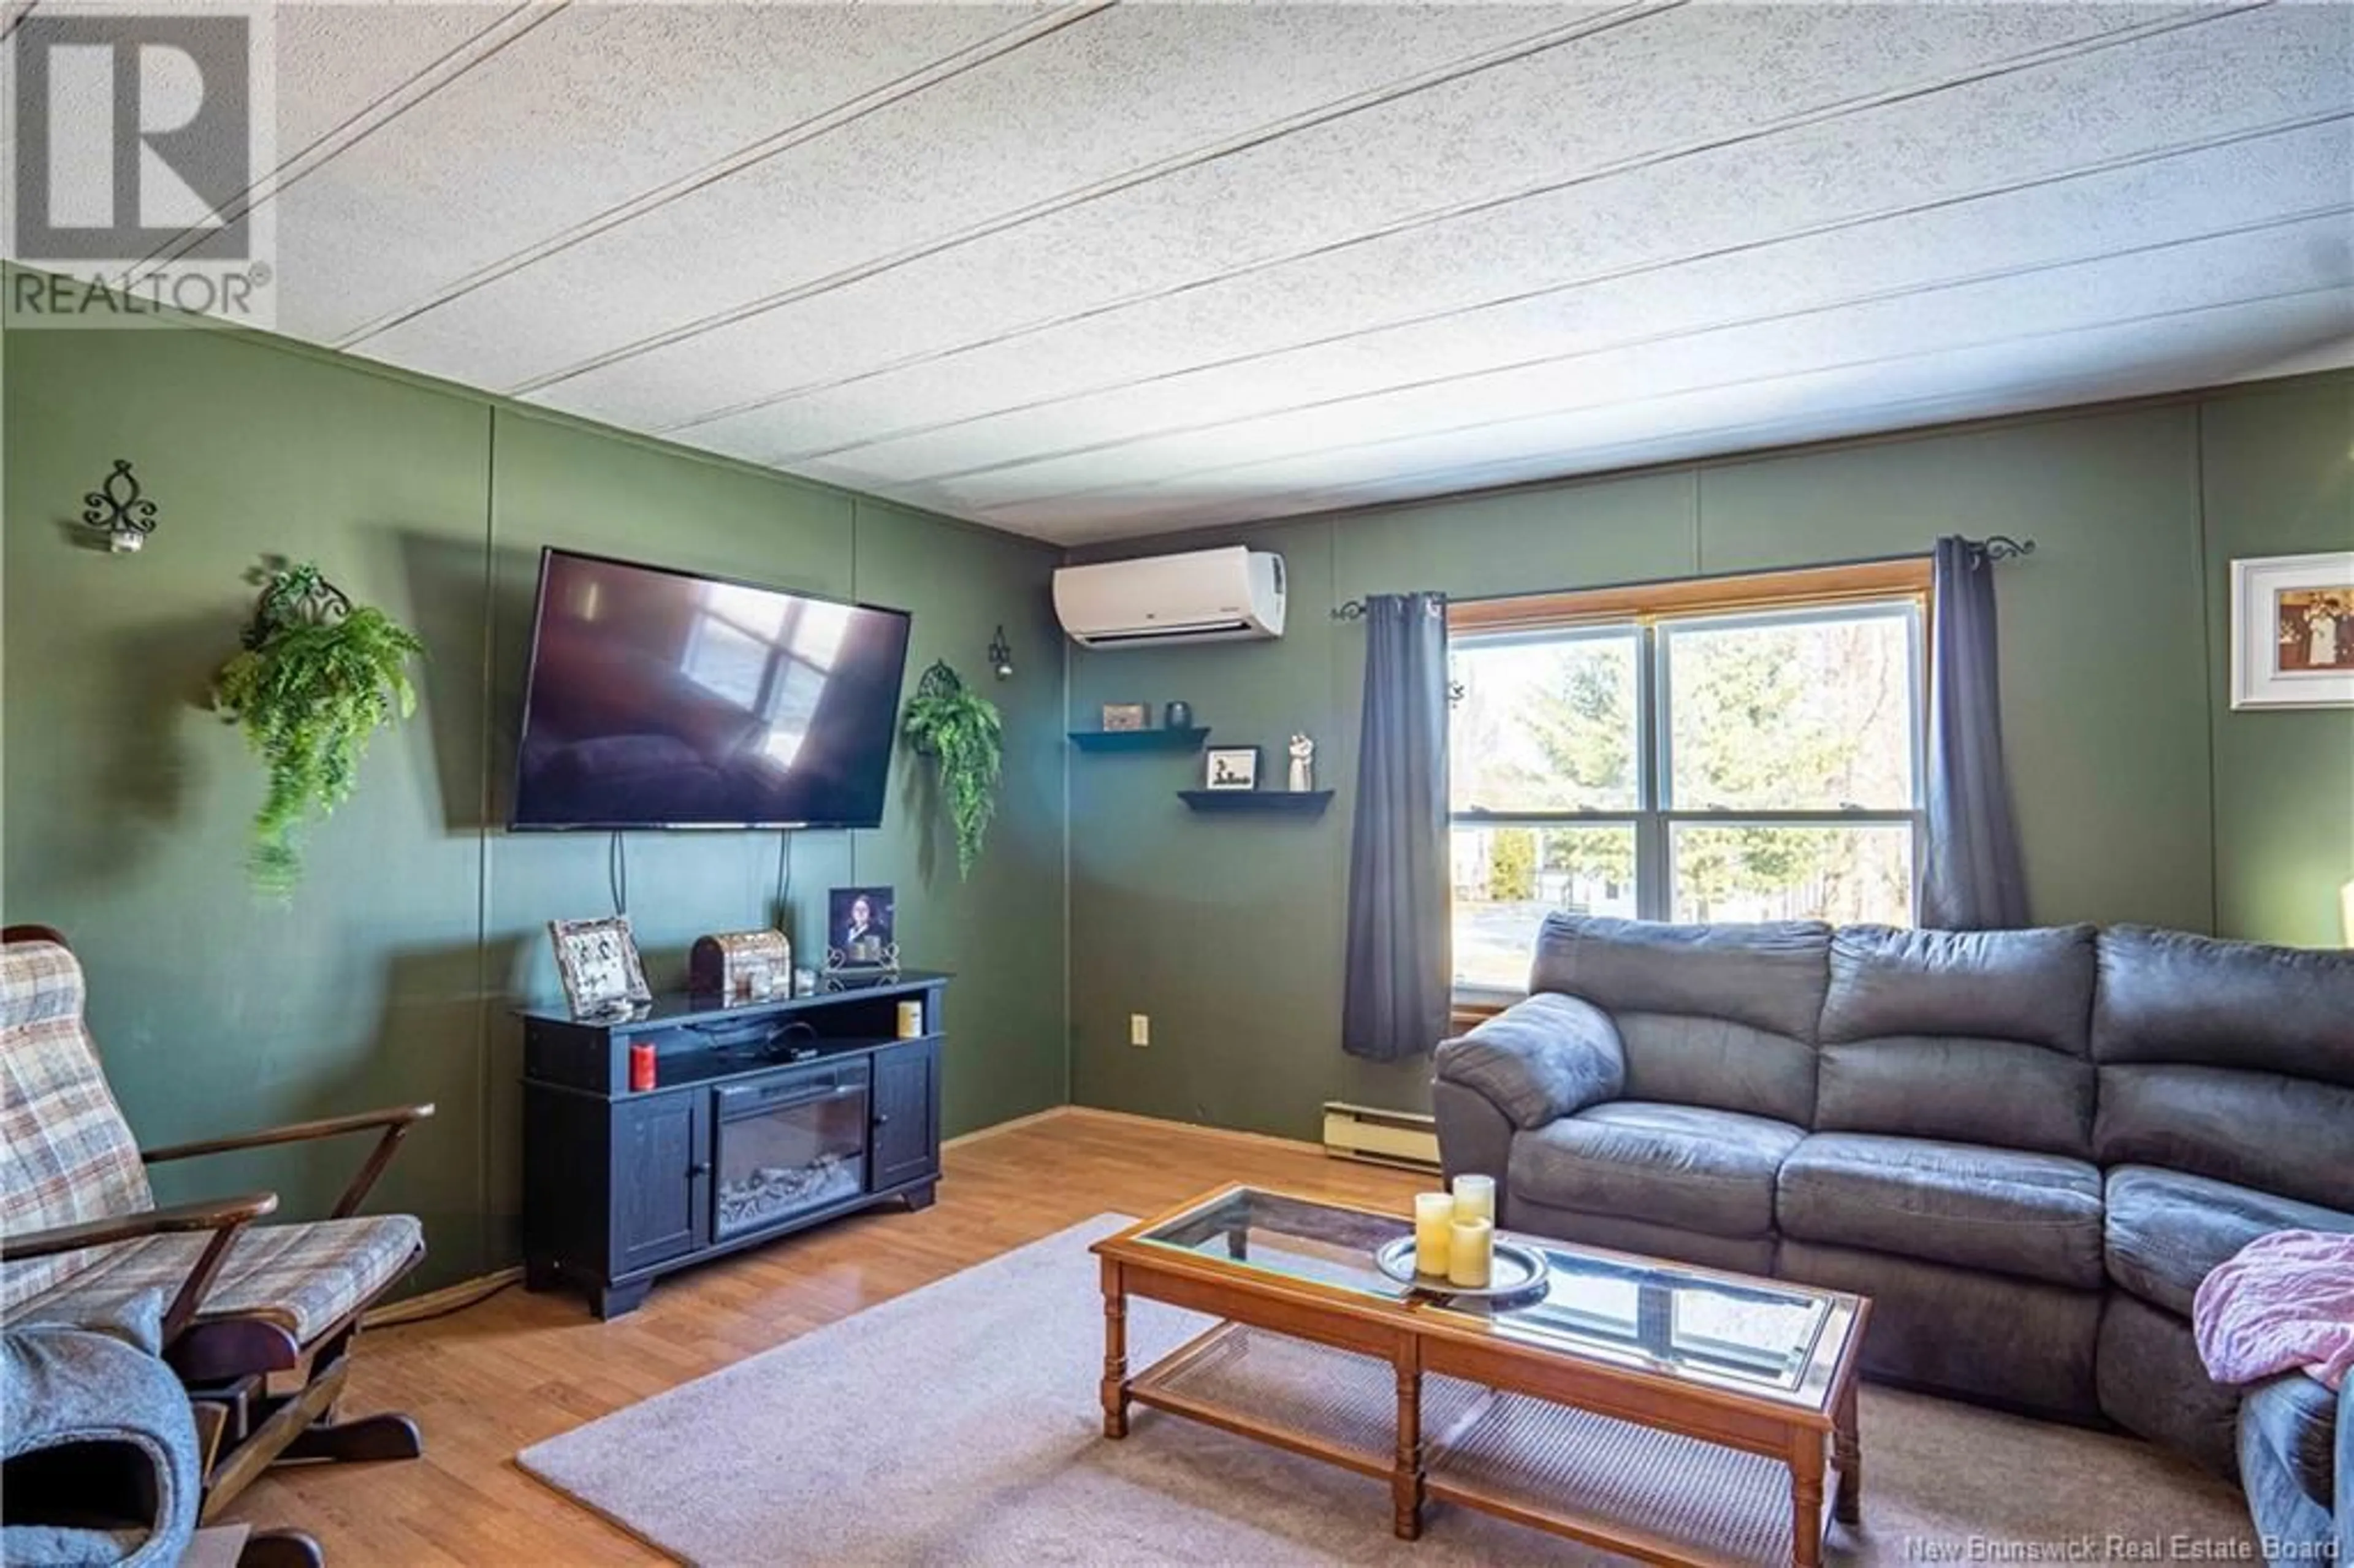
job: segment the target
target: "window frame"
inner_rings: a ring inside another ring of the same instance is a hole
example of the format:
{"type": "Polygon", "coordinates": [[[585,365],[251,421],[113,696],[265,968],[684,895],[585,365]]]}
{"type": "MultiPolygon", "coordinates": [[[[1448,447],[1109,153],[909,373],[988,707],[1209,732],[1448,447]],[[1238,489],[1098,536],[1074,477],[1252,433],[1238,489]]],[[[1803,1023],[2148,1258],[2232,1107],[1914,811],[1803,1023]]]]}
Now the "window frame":
{"type": "MultiPolygon", "coordinates": [[[[1829,567],[1670,582],[1576,592],[1457,601],[1448,609],[1450,644],[1496,643],[1636,634],[1636,807],[1559,811],[1448,810],[1449,836],[1463,828],[1632,827],[1638,917],[1672,920],[1676,899],[1674,842],[1676,826],[1907,826],[1912,844],[1911,916],[1917,921],[1926,831],[1927,656],[1934,609],[1927,557],[1902,557],[1829,567]],[[1902,619],[1906,625],[1910,800],[1908,806],[1826,810],[1694,809],[1677,807],[1673,795],[1672,633],[1677,627],[1703,623],[1726,630],[1856,619],[1859,612],[1902,619]]],[[[1456,1023],[1465,1026],[1506,1007],[1524,991],[1453,980],[1456,1023]]]]}

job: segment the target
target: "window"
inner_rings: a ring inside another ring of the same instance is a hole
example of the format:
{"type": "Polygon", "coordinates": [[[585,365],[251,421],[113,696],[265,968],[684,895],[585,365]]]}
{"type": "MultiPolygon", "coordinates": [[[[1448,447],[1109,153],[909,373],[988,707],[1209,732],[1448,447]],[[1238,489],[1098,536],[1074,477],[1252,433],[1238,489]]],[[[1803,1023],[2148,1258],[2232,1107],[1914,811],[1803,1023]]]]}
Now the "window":
{"type": "Polygon", "coordinates": [[[1688,922],[1801,918],[1907,924],[1913,919],[1921,820],[1926,562],[1903,562],[1634,589],[1457,604],[1450,609],[1453,939],[1458,990],[1517,991],[1524,988],[1534,929],[1549,909],[1688,922]]]}

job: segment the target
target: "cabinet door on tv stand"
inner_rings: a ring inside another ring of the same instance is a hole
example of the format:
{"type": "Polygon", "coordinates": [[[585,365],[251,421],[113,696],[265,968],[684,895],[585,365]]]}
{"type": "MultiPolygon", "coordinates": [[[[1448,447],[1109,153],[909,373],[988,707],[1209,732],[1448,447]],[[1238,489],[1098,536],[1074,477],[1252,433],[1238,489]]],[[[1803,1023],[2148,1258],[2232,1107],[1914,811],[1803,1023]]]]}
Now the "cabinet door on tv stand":
{"type": "Polygon", "coordinates": [[[624,1101],[614,1108],[611,1277],[617,1277],[690,1253],[699,1247],[706,1223],[711,1155],[707,1095],[692,1090],[624,1101]]]}
{"type": "Polygon", "coordinates": [[[873,1188],[883,1190],[937,1175],[938,1168],[938,1041],[916,1040],[878,1049],[873,1056],[872,1143],[873,1188]]]}

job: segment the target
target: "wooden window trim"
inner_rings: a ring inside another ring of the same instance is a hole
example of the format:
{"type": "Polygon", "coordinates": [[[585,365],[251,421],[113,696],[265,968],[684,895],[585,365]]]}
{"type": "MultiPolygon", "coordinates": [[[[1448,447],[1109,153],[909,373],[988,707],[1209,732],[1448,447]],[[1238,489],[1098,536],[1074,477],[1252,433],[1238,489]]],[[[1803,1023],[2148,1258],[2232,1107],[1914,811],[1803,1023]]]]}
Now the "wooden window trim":
{"type": "Polygon", "coordinates": [[[1763,573],[1693,578],[1452,602],[1447,610],[1449,632],[1459,635],[1546,630],[1666,618],[1799,609],[1913,597],[1927,601],[1931,587],[1931,562],[1926,556],[1763,573]]]}

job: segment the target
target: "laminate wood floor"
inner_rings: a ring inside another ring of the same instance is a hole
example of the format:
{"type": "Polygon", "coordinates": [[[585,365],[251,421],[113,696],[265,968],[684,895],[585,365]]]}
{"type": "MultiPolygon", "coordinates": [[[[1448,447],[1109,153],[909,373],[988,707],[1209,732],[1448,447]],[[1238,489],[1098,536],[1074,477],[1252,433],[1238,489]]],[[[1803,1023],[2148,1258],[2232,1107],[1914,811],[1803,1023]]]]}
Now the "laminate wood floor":
{"type": "MultiPolygon", "coordinates": [[[[1400,1210],[1434,1179],[1327,1158],[1309,1147],[1075,1109],[981,1136],[949,1148],[937,1204],[919,1214],[880,1210],[671,1277],[632,1315],[600,1324],[575,1293],[527,1294],[517,1287],[444,1318],[365,1333],[341,1414],[404,1409],[422,1425],[427,1456],[418,1462],[280,1468],[249,1489],[228,1517],[263,1527],[301,1527],[319,1538],[334,1568],[376,1565],[661,1563],[662,1556],[523,1474],[511,1461],[520,1449],[1108,1210],[1144,1216],[1231,1180],[1400,1210]]],[[[1080,1404],[1094,1401],[1093,1385],[1072,1390],[1080,1404]]]]}

